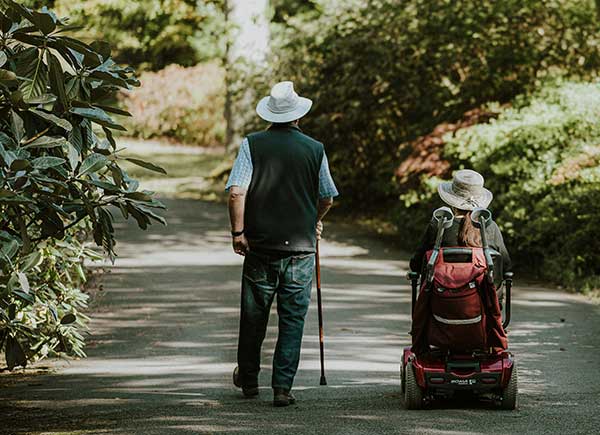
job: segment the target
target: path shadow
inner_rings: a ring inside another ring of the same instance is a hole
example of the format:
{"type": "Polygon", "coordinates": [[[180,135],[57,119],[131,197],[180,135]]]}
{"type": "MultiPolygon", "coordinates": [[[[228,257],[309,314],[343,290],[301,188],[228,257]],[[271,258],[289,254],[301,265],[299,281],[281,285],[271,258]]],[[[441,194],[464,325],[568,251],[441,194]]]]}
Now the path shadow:
{"type": "MultiPolygon", "coordinates": [[[[119,434],[280,433],[442,433],[447,434],[522,433],[523,421],[532,422],[541,415],[554,419],[559,412],[556,403],[573,403],[595,387],[580,383],[565,388],[565,378],[549,384],[548,356],[555,358],[554,365],[565,366],[570,361],[563,346],[575,349],[598,345],[598,338],[584,333],[575,322],[582,310],[581,303],[573,299],[558,300],[555,293],[519,290],[515,303],[510,339],[522,369],[522,404],[519,412],[503,413],[481,403],[465,402],[439,405],[421,413],[403,411],[400,394],[398,370],[402,348],[410,342],[410,299],[408,283],[404,279],[408,257],[382,240],[354,233],[350,244],[344,227],[338,233],[334,224],[326,227],[334,236],[322,245],[327,374],[329,386],[319,387],[319,353],[315,303],[311,306],[307,320],[300,370],[295,384],[299,405],[282,410],[270,407],[270,366],[276,335],[276,319],[273,314],[264,345],[260,399],[246,401],[231,384],[231,372],[235,364],[238,326],[241,259],[231,252],[225,206],[182,200],[168,202],[169,225],[143,232],[126,223],[118,223],[119,259],[104,280],[104,291],[96,301],[86,359],[59,364],[60,373],[30,378],[22,377],[2,387],[0,434],[119,434]]],[[[597,351],[587,360],[578,361],[579,367],[597,366],[597,351]]],[[[582,410],[572,409],[573,417],[583,416],[582,410]]],[[[582,308],[588,316],[594,315],[593,308],[582,308]]]]}

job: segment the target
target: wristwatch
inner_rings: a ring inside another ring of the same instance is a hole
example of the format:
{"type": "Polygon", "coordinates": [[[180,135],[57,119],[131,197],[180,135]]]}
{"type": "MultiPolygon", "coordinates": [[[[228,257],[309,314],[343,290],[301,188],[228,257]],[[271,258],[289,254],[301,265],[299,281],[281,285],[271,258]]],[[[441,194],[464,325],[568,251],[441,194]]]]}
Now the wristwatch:
{"type": "Polygon", "coordinates": [[[231,235],[234,237],[238,237],[244,234],[244,230],[240,230],[242,231],[231,231],[231,235]]]}

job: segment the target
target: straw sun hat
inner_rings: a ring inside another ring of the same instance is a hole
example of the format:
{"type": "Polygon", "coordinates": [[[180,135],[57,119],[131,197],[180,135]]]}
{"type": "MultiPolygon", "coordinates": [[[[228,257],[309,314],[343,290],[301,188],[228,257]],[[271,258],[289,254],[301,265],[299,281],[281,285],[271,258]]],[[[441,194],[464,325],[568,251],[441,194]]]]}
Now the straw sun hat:
{"type": "Polygon", "coordinates": [[[263,119],[272,123],[285,123],[297,120],[306,115],[310,110],[313,102],[307,98],[301,97],[297,94],[291,81],[283,81],[273,86],[269,96],[262,98],[259,102],[256,108],[257,114],[263,119]]]}
{"type": "Polygon", "coordinates": [[[472,210],[479,207],[486,209],[493,199],[493,194],[488,190],[484,188],[484,179],[482,175],[473,170],[465,169],[454,172],[452,181],[441,183],[438,187],[438,192],[441,199],[447,204],[460,210],[472,210]]]}

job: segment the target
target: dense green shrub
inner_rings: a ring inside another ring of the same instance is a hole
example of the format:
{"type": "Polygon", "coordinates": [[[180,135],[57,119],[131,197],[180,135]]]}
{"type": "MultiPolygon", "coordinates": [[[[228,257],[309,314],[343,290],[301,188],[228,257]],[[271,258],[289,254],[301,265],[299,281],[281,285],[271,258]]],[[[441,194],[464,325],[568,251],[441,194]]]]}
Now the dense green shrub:
{"type": "Polygon", "coordinates": [[[326,144],[336,178],[345,201],[375,204],[395,199],[397,192],[393,179],[394,168],[404,156],[403,143],[428,132],[441,122],[457,119],[468,110],[490,101],[509,102],[514,96],[531,88],[541,76],[552,70],[585,75],[596,70],[600,63],[597,47],[599,26],[594,1],[492,0],[369,0],[346,2],[323,2],[323,14],[319,20],[303,21],[298,17],[288,20],[289,30],[281,36],[284,46],[275,48],[272,72],[258,74],[259,94],[267,90],[263,86],[284,78],[294,80],[300,91],[315,100],[313,111],[302,123],[306,130],[326,144]]]}
{"type": "MultiPolygon", "coordinates": [[[[496,120],[462,129],[445,137],[444,156],[454,168],[469,167],[481,172],[486,178],[486,184],[495,195],[491,207],[508,240],[508,244],[521,269],[540,273],[545,277],[573,286],[597,285],[600,280],[600,242],[597,236],[597,219],[600,214],[600,84],[567,83],[544,86],[531,97],[521,97],[515,100],[513,107],[503,109],[491,108],[501,113],[496,120]]],[[[429,179],[421,187],[408,193],[406,198],[419,198],[421,205],[436,202],[435,186],[436,180],[429,179]]]]}
{"type": "MultiPolygon", "coordinates": [[[[102,39],[108,41],[114,49],[113,57],[117,63],[123,63],[144,69],[159,70],[172,63],[189,66],[205,60],[223,56],[225,45],[224,33],[225,19],[222,10],[223,0],[208,0],[204,1],[188,0],[54,0],[52,6],[60,13],[69,14],[74,24],[84,26],[84,30],[76,34],[84,40],[102,39]]],[[[33,0],[26,1],[37,7],[40,3],[49,6],[48,2],[33,0]]]]}
{"type": "Polygon", "coordinates": [[[223,143],[225,124],[223,115],[224,97],[224,70],[215,63],[207,63],[188,68],[172,65],[158,72],[145,72],[140,77],[143,86],[134,92],[125,94],[123,103],[133,116],[125,123],[131,134],[142,138],[165,137],[189,144],[205,146],[219,145],[223,143]]]}
{"type": "MultiPolygon", "coordinates": [[[[113,130],[124,130],[109,114],[128,115],[111,104],[118,89],[139,85],[132,69],[117,66],[110,57],[110,47],[99,40],[88,44],[68,36],[69,27],[53,13],[45,9],[36,12],[10,0],[0,0],[0,351],[4,350],[8,367],[25,366],[27,361],[54,352],[82,355],[83,340],[80,332],[87,318],[81,312],[87,298],[80,290],[85,279],[84,260],[103,258],[85,244],[88,233],[110,258],[114,258],[113,211],[119,209],[125,218],[134,217],[142,229],[152,220],[165,221],[151,209],[163,207],[149,192],[138,191],[138,183],[118,165],[122,161],[113,136],[113,130]]],[[[158,171],[163,170],[149,163],[128,158],[133,163],[158,171]]]]}

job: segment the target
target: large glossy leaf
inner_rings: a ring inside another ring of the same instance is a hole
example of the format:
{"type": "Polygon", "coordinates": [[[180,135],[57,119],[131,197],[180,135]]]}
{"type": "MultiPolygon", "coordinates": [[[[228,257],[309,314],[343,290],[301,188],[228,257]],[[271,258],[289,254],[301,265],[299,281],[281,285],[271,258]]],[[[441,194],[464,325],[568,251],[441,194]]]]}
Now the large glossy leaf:
{"type": "Polygon", "coordinates": [[[14,1],[10,1],[13,7],[20,13],[22,17],[26,19],[36,26],[40,31],[47,35],[51,33],[55,30],[57,22],[57,18],[55,14],[51,12],[44,6],[41,11],[34,11],[14,1]]]}
{"type": "Polygon", "coordinates": [[[49,74],[50,84],[52,91],[58,98],[63,108],[69,107],[69,103],[66,92],[64,82],[64,73],[62,69],[61,65],[58,59],[49,51],[47,55],[49,67],[49,74]]]}
{"type": "Polygon", "coordinates": [[[99,40],[98,40],[91,43],[90,46],[93,49],[99,54],[100,54],[105,61],[110,58],[111,54],[111,47],[109,43],[105,41],[99,40]]]}
{"type": "Polygon", "coordinates": [[[72,313],[68,313],[62,318],[60,322],[62,325],[66,325],[74,323],[76,320],[76,316],[72,313]]]}
{"type": "Polygon", "coordinates": [[[15,153],[9,150],[6,150],[2,144],[1,142],[0,144],[0,157],[4,162],[7,167],[10,167],[13,161],[17,159],[15,153]]]}
{"type": "Polygon", "coordinates": [[[30,99],[26,100],[27,103],[33,105],[42,105],[51,103],[55,101],[56,101],[57,97],[55,95],[51,94],[45,94],[43,95],[37,96],[30,99]]]}
{"type": "Polygon", "coordinates": [[[81,165],[79,171],[80,175],[85,175],[85,174],[98,171],[107,165],[110,161],[106,156],[97,153],[93,153],[86,158],[81,165]]]}
{"type": "Polygon", "coordinates": [[[114,129],[119,130],[125,131],[126,129],[120,125],[114,122],[110,116],[103,110],[97,107],[72,107],[69,112],[83,117],[88,119],[100,125],[114,129]]]}
{"type": "Polygon", "coordinates": [[[119,187],[112,183],[100,181],[92,180],[88,182],[95,186],[99,187],[108,192],[115,193],[121,192],[121,190],[119,187]]]}
{"type": "Polygon", "coordinates": [[[69,134],[68,139],[71,144],[80,152],[84,150],[84,145],[82,133],[81,128],[79,125],[75,125],[71,132],[69,134]]]}
{"type": "Polygon", "coordinates": [[[159,215],[149,208],[145,206],[136,204],[135,207],[139,210],[144,213],[148,216],[166,226],[167,222],[165,218],[159,215]]]}
{"type": "Polygon", "coordinates": [[[0,82],[8,82],[15,81],[17,80],[17,76],[14,72],[3,69],[0,69],[0,82]]]}
{"type": "Polygon", "coordinates": [[[10,190],[4,189],[0,189],[0,202],[4,203],[17,204],[22,204],[33,203],[34,201],[27,197],[10,190]]]}
{"type": "Polygon", "coordinates": [[[30,169],[32,166],[30,161],[29,160],[21,159],[16,159],[11,163],[10,168],[13,171],[20,171],[30,169]]]}
{"type": "Polygon", "coordinates": [[[46,65],[43,60],[45,49],[39,50],[33,47],[25,50],[19,54],[16,63],[17,67],[16,74],[23,79],[20,85],[20,89],[23,93],[24,100],[28,100],[47,93],[48,77],[48,70],[46,65]]]}
{"type": "Polygon", "coordinates": [[[25,302],[30,304],[35,302],[35,299],[33,295],[25,292],[21,290],[14,290],[13,289],[12,294],[17,296],[17,297],[25,302]]]}
{"type": "Polygon", "coordinates": [[[147,162],[139,159],[133,158],[126,158],[124,159],[136,165],[152,171],[161,173],[166,175],[167,173],[165,169],[161,167],[150,162],[147,162]]]}
{"type": "Polygon", "coordinates": [[[66,139],[64,137],[60,137],[42,136],[24,146],[23,148],[53,148],[62,145],[66,143],[66,139]]]}
{"type": "Polygon", "coordinates": [[[33,160],[32,164],[35,169],[39,169],[41,170],[59,166],[65,163],[65,159],[57,157],[49,156],[45,156],[43,157],[39,157],[33,160]]]}
{"type": "Polygon", "coordinates": [[[108,83],[124,88],[129,89],[129,86],[125,79],[120,78],[118,74],[112,73],[105,69],[98,68],[93,71],[90,74],[91,77],[96,78],[108,83]]]}
{"type": "Polygon", "coordinates": [[[65,46],[83,55],[83,64],[87,67],[94,68],[102,64],[102,60],[100,56],[87,44],[83,43],[83,42],[73,38],[65,36],[56,37],[57,42],[61,43],[65,46]]]}
{"type": "Polygon", "coordinates": [[[20,270],[23,272],[27,272],[40,264],[43,259],[42,255],[39,251],[35,251],[23,258],[20,264],[20,270]]]}
{"type": "Polygon", "coordinates": [[[11,370],[18,366],[26,367],[27,363],[27,359],[25,354],[20,344],[17,339],[13,335],[9,335],[6,340],[5,355],[8,368],[11,370]]]}
{"type": "Polygon", "coordinates": [[[148,202],[152,200],[152,196],[150,194],[143,192],[141,192],[137,191],[139,192],[135,192],[127,193],[125,196],[130,199],[137,201],[148,202]]]}
{"type": "Polygon", "coordinates": [[[10,110],[10,116],[11,128],[13,135],[17,142],[20,142],[25,132],[24,129],[24,124],[23,120],[19,114],[14,110],[10,110]]]}
{"type": "Polygon", "coordinates": [[[0,241],[0,260],[4,260],[11,259],[15,256],[19,249],[19,244],[15,239],[11,239],[6,241],[0,241]]]}
{"type": "Polygon", "coordinates": [[[37,116],[42,118],[60,127],[69,133],[73,128],[70,122],[53,114],[46,112],[42,110],[30,108],[29,111],[37,116]]]}
{"type": "Polygon", "coordinates": [[[69,142],[68,141],[66,145],[67,147],[67,154],[70,166],[71,166],[72,170],[76,169],[79,162],[80,157],[79,152],[75,146],[74,146],[69,142]]]}
{"type": "Polygon", "coordinates": [[[64,223],[60,217],[57,212],[52,209],[47,209],[41,217],[42,221],[41,229],[43,237],[53,237],[61,240],[64,236],[64,223]]]}
{"type": "Polygon", "coordinates": [[[26,293],[30,293],[30,286],[29,281],[26,275],[22,272],[18,272],[17,275],[19,283],[21,287],[21,290],[25,292],[26,293]]]}

